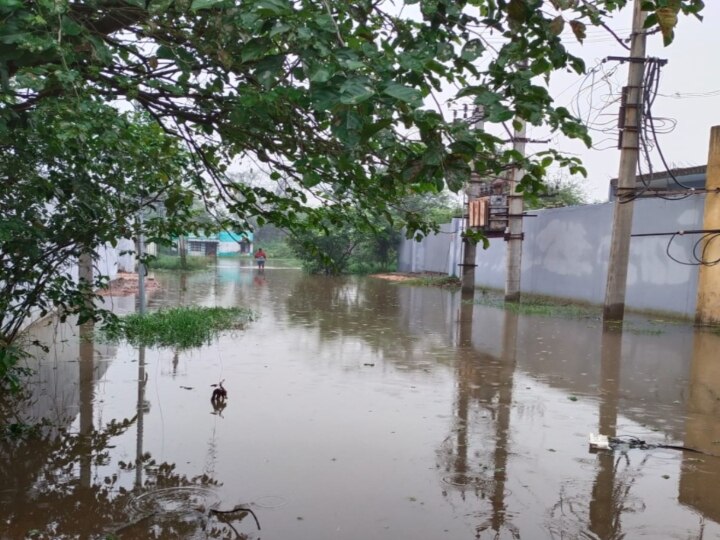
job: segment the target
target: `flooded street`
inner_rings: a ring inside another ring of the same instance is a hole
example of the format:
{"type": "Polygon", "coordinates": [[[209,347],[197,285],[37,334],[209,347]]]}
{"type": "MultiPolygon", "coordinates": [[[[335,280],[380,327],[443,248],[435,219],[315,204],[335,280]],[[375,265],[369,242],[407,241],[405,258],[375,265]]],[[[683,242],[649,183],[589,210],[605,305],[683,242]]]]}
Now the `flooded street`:
{"type": "MultiPolygon", "coordinates": [[[[720,336],[684,325],[636,319],[622,332],[604,332],[599,319],[526,315],[462,301],[460,291],[399,285],[374,278],[308,276],[298,270],[268,267],[263,275],[235,260],[221,260],[217,268],[193,274],[155,273],[161,288],[149,298],[149,309],[175,305],[240,306],[256,310],[257,320],[197,350],[140,349],[93,340],[91,330],[52,325],[37,329],[37,337],[57,342],[35,368],[27,398],[14,409],[20,420],[48,419],[54,427],[44,436],[2,441],[0,538],[262,538],[267,540],[544,538],[653,539],[720,538],[720,336]],[[700,451],[652,447],[589,451],[588,433],[646,440],[648,444],[682,446],[700,451]],[[223,380],[229,396],[224,409],[211,406],[211,385],[223,380]]],[[[107,298],[119,314],[135,311],[134,297],[107,298]]]]}

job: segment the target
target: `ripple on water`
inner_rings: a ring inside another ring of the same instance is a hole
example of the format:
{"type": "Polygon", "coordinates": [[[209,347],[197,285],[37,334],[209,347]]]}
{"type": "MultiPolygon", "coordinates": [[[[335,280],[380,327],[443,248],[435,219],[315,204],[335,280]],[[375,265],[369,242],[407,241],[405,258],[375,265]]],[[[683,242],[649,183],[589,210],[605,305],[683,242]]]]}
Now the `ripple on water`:
{"type": "Polygon", "coordinates": [[[199,486],[184,486],[159,489],[144,493],[132,499],[129,503],[130,508],[137,513],[145,514],[149,513],[164,514],[186,514],[192,512],[203,512],[216,507],[220,504],[220,497],[214,490],[199,486]]]}
{"type": "Polygon", "coordinates": [[[287,500],[280,496],[265,496],[255,500],[252,504],[253,506],[266,509],[273,509],[282,507],[287,504],[287,500]]]}

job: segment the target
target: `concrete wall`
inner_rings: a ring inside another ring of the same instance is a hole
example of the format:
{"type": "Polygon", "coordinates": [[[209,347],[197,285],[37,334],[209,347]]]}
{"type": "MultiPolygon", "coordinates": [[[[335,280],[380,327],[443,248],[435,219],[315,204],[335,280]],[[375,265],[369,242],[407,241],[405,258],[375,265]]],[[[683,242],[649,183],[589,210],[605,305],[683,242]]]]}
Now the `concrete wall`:
{"type": "Polygon", "coordinates": [[[399,249],[398,270],[402,272],[427,272],[446,273],[450,275],[459,275],[459,268],[461,248],[460,228],[462,220],[454,219],[451,223],[441,225],[439,232],[425,237],[420,242],[413,240],[404,240],[399,249]]]}
{"type": "MultiPolygon", "coordinates": [[[[112,247],[109,243],[96,249],[96,257],[93,261],[93,276],[103,275],[108,276],[111,280],[117,277],[118,271],[134,271],[134,262],[131,264],[132,270],[126,270],[123,266],[123,261],[128,261],[128,256],[134,260],[134,255],[119,255],[128,246],[122,242],[129,242],[132,247],[132,241],[125,241],[121,240],[116,247],[112,247]]],[[[78,265],[76,261],[70,261],[61,271],[69,274],[76,283],[78,279],[78,265]]],[[[23,324],[23,330],[41,318],[39,309],[33,309],[31,314],[23,324]]]]}
{"type": "MultiPolygon", "coordinates": [[[[523,292],[572,299],[601,305],[604,299],[614,203],[532,211],[535,216],[524,220],[525,239],[523,248],[521,288],[523,292]]],[[[670,235],[632,238],[626,302],[630,309],[667,311],[691,317],[695,314],[698,267],[675,262],[667,254],[670,235]]],[[[702,229],[704,196],[694,196],[682,200],[668,201],[657,198],[635,201],[633,234],[667,232],[682,230],[702,229]]],[[[409,246],[401,245],[399,267],[401,271],[439,271],[459,262],[459,226],[449,223],[442,231],[457,230],[455,234],[437,234],[412,247],[415,257],[408,258],[409,246]]],[[[506,243],[501,239],[492,239],[488,250],[478,249],[476,260],[476,286],[505,289],[505,257],[506,243]]],[[[690,262],[697,235],[677,236],[670,245],[670,254],[680,261],[690,262]]]]}

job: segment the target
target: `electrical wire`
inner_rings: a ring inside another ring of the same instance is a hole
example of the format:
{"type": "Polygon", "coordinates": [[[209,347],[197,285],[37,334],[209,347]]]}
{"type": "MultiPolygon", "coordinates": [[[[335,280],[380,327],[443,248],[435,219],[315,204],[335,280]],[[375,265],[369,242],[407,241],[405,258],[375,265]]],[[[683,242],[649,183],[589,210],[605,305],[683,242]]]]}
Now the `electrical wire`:
{"type": "Polygon", "coordinates": [[[638,178],[643,186],[639,190],[635,189],[631,195],[618,198],[621,204],[631,202],[646,194],[651,188],[652,181],[656,179],[656,175],[670,179],[678,187],[686,191],[677,195],[667,195],[653,192],[652,196],[666,200],[681,200],[693,195],[697,192],[690,186],[680,181],[670,166],[660,144],[658,135],[672,132],[678,123],[675,119],[655,117],[653,113],[653,105],[659,93],[660,75],[662,64],[657,58],[646,59],[641,92],[641,107],[639,111],[639,121],[638,140],[640,148],[638,155],[638,178]],[[664,168],[664,173],[656,173],[653,169],[652,153],[657,152],[664,168]],[[647,173],[643,174],[643,159],[647,168],[647,173]]]}
{"type": "Polygon", "coordinates": [[[666,254],[670,259],[679,264],[687,266],[706,266],[711,267],[720,264],[720,257],[712,260],[706,260],[708,250],[710,245],[716,238],[720,237],[720,233],[715,232],[703,234],[698,240],[694,242],[691,254],[693,260],[689,261],[683,261],[674,256],[670,253],[670,249],[673,242],[678,236],[682,236],[687,233],[678,232],[671,235],[666,248],[666,254]],[[702,244],[702,250],[698,253],[698,249],[702,244]]]}

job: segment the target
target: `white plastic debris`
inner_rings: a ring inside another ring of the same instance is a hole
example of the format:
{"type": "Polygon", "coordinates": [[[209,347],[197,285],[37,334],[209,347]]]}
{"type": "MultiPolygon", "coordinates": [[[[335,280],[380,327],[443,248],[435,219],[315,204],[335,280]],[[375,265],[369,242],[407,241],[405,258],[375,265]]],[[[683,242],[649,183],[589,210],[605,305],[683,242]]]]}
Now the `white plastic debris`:
{"type": "Polygon", "coordinates": [[[590,433],[589,436],[589,444],[591,449],[610,449],[609,441],[607,436],[598,434],[590,433]]]}

